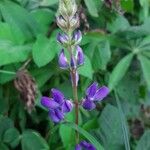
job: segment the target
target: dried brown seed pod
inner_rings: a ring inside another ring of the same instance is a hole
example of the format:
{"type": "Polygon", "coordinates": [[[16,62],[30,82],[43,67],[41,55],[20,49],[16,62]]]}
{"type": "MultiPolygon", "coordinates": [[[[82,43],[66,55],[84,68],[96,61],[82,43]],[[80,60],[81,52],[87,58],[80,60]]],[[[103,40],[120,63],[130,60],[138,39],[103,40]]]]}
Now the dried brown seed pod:
{"type": "Polygon", "coordinates": [[[16,75],[16,77],[14,81],[14,85],[17,90],[19,91],[21,99],[22,99],[28,112],[31,113],[32,109],[33,110],[35,103],[36,94],[37,94],[36,90],[37,88],[36,83],[34,79],[29,73],[26,69],[22,69],[24,70],[19,70],[16,75]]]}

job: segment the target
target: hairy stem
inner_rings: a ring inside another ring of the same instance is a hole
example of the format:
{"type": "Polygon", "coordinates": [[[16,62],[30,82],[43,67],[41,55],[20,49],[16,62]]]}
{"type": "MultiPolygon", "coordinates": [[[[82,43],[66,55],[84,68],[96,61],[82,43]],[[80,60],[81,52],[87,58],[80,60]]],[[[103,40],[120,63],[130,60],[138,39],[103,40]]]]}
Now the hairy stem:
{"type": "MultiPolygon", "coordinates": [[[[78,70],[74,69],[70,71],[72,72],[71,73],[73,85],[73,94],[75,105],[75,118],[76,116],[75,121],[75,122],[77,126],[79,122],[79,111],[78,98],[78,94],[76,82],[76,71],[78,70]]],[[[79,134],[77,130],[76,132],[76,144],[78,144],[79,140],[79,134]]]]}

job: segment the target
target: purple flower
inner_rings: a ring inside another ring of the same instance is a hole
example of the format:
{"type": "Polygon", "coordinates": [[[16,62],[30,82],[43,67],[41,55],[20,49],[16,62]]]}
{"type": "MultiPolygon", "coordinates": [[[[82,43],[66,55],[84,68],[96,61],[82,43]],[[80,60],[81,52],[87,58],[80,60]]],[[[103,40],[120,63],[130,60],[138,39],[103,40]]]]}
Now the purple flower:
{"type": "Polygon", "coordinates": [[[59,62],[59,67],[62,69],[67,69],[69,66],[67,59],[64,52],[64,49],[62,49],[59,55],[58,64],[59,62]]]}
{"type": "Polygon", "coordinates": [[[103,86],[99,88],[97,83],[95,82],[89,86],[86,91],[86,97],[87,98],[83,99],[82,104],[83,108],[87,110],[92,110],[96,107],[95,102],[103,100],[107,95],[108,95],[109,91],[108,87],[104,86],[103,86]]]}
{"type": "Polygon", "coordinates": [[[75,45],[79,44],[81,42],[82,38],[82,34],[80,30],[76,31],[74,31],[72,39],[74,41],[75,45]]]}
{"type": "Polygon", "coordinates": [[[80,144],[77,144],[75,148],[75,150],[83,150],[81,149],[90,150],[96,150],[96,149],[92,144],[85,141],[81,141],[83,142],[80,142],[80,144]]]}
{"type": "Polygon", "coordinates": [[[76,46],[77,56],[76,55],[77,61],[77,65],[79,65],[79,66],[84,64],[84,55],[82,50],[80,46],[76,46]]]}
{"type": "Polygon", "coordinates": [[[51,91],[52,95],[52,98],[47,97],[43,96],[41,99],[41,104],[49,110],[49,116],[53,122],[57,122],[55,123],[62,121],[64,119],[65,113],[67,113],[71,111],[73,107],[73,105],[71,101],[65,99],[64,95],[60,91],[56,89],[52,89],[51,91]]]}

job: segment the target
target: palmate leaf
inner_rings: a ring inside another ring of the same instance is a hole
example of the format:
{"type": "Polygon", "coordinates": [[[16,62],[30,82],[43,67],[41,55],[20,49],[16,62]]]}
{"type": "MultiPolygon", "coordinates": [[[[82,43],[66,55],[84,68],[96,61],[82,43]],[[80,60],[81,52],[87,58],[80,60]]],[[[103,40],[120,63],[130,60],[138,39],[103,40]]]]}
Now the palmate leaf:
{"type": "Polygon", "coordinates": [[[68,127],[72,128],[77,131],[81,134],[90,142],[95,146],[97,150],[104,150],[102,146],[93,136],[83,129],[75,124],[73,123],[67,122],[63,124],[66,125],[68,127]]]}
{"type": "Polygon", "coordinates": [[[126,72],[129,67],[130,64],[133,57],[133,54],[131,53],[126,56],[121,60],[120,61],[114,69],[110,76],[109,81],[109,86],[110,90],[114,89],[114,88],[119,82],[123,77],[124,76],[126,72]]]}

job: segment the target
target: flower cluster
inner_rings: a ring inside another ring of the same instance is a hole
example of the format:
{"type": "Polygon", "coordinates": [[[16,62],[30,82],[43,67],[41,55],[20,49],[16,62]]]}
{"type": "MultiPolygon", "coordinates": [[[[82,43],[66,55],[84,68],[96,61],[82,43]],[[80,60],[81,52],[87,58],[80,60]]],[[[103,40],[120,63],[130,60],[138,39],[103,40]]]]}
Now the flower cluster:
{"type": "Polygon", "coordinates": [[[100,88],[98,88],[98,84],[95,82],[87,88],[86,93],[86,97],[83,99],[82,104],[83,108],[87,110],[93,110],[96,106],[96,104],[95,103],[100,101],[104,99],[108,94],[109,93],[109,89],[105,86],[103,86],[100,88]]]}
{"type": "Polygon", "coordinates": [[[96,150],[96,149],[92,144],[85,141],[81,141],[80,144],[77,144],[75,150],[80,150],[84,149],[89,150],[96,150]]]}
{"type": "Polygon", "coordinates": [[[64,115],[72,110],[73,106],[72,102],[70,100],[66,100],[63,94],[63,93],[56,89],[52,89],[51,91],[52,95],[52,98],[47,97],[43,96],[41,99],[41,104],[46,108],[49,110],[49,116],[53,122],[57,122],[55,123],[59,122],[64,119],[64,115]]]}

